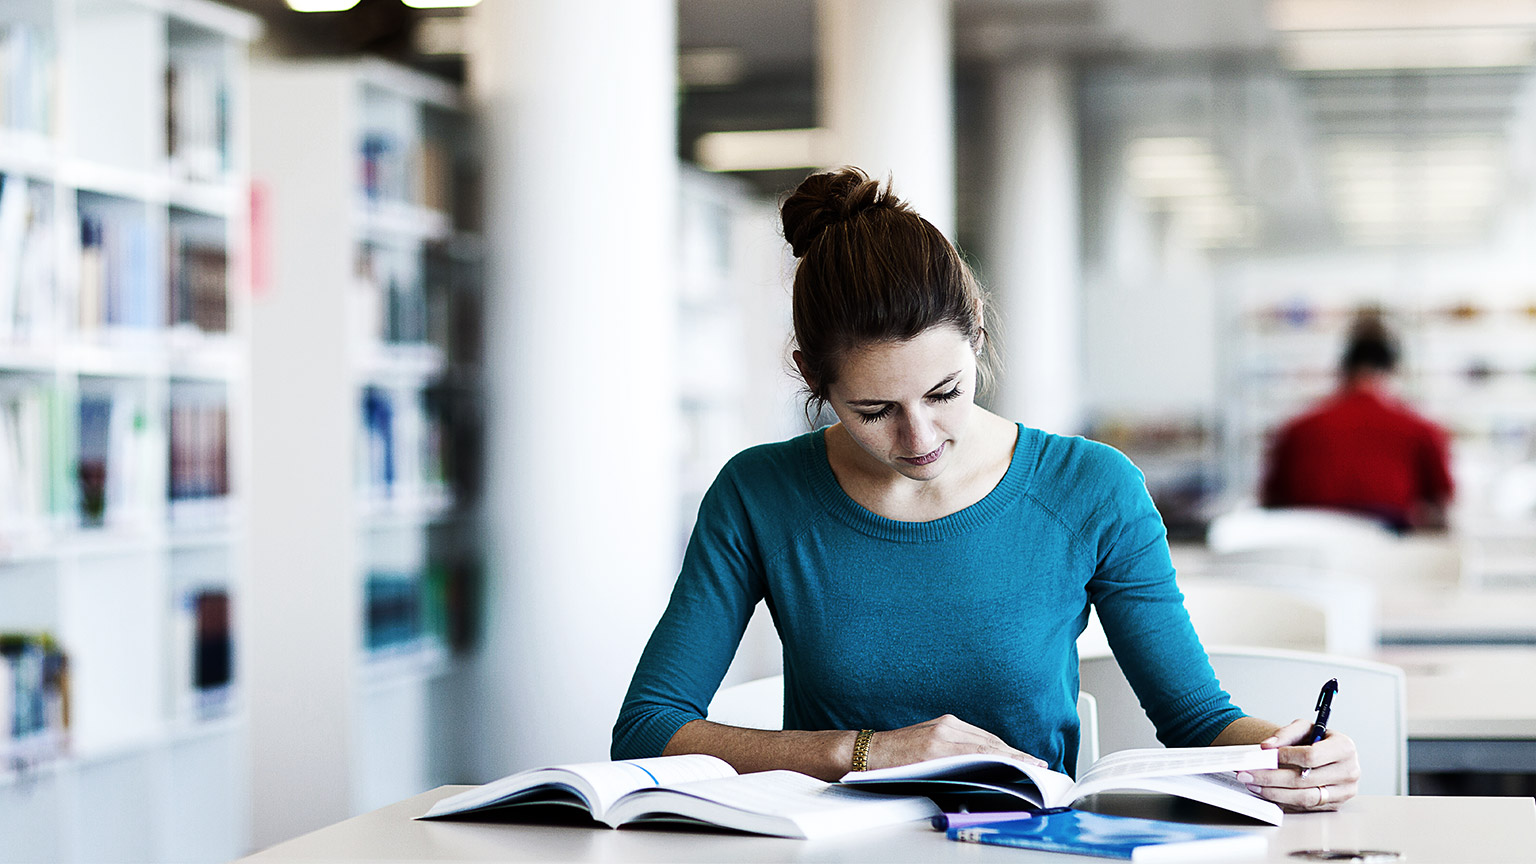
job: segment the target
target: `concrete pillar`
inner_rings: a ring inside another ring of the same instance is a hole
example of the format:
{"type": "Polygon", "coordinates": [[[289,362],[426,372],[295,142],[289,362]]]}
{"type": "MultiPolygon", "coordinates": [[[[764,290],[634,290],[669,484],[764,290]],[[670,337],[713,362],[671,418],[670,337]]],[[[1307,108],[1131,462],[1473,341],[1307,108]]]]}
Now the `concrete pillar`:
{"type": "Polygon", "coordinates": [[[992,84],[994,183],[985,243],[991,285],[999,315],[1004,367],[992,404],[1003,416],[1054,432],[1081,432],[1082,402],[1080,223],[1073,87],[1069,71],[1058,61],[1034,61],[1000,67],[992,84]]]}
{"type": "Polygon", "coordinates": [[[880,179],[893,173],[897,192],[947,236],[953,237],[955,214],[953,117],[952,30],[950,0],[817,0],[820,125],[829,132],[829,164],[854,164],[880,179]]]}
{"type": "Polygon", "coordinates": [[[487,276],[485,377],[488,436],[484,531],[488,587],[474,719],[477,782],[538,764],[607,758],[610,731],[640,649],[658,617],[676,572],[677,392],[675,380],[676,34],[674,3],[667,0],[495,0],[473,9],[469,91],[484,125],[487,276]]]}

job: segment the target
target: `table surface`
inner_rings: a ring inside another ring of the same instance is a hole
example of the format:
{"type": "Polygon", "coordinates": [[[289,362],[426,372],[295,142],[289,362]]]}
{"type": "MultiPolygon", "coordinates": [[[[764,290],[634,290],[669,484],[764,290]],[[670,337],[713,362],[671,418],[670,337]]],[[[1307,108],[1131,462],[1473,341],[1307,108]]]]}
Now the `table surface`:
{"type": "Polygon", "coordinates": [[[1536,646],[1435,646],[1394,646],[1379,652],[1377,659],[1404,669],[1406,677],[1407,727],[1409,739],[1489,739],[1536,740],[1536,646]]]}
{"type": "Polygon", "coordinates": [[[1378,625],[1380,642],[1390,647],[1409,644],[1491,644],[1536,645],[1536,586],[1470,588],[1428,585],[1411,582],[1395,585],[1383,580],[1378,586],[1380,604],[1378,625]]]}
{"type": "MultiPolygon", "coordinates": [[[[733,834],[650,829],[633,830],[525,824],[415,821],[434,801],[469,787],[445,786],[289,841],[242,860],[252,862],[306,861],[703,862],[899,862],[966,861],[1029,862],[1100,861],[1104,859],[955,843],[920,822],[814,842],[733,834]]],[[[1411,863],[1475,861],[1485,864],[1531,861],[1536,852],[1536,801],[1530,798],[1365,796],[1346,803],[1338,813],[1289,814],[1279,828],[1246,823],[1237,826],[1270,837],[1265,861],[1297,863],[1288,853],[1301,849],[1382,849],[1400,852],[1411,863]]],[[[1155,798],[1134,800],[1120,809],[1143,815],[1167,815],[1166,807],[1184,804],[1155,798]]]]}

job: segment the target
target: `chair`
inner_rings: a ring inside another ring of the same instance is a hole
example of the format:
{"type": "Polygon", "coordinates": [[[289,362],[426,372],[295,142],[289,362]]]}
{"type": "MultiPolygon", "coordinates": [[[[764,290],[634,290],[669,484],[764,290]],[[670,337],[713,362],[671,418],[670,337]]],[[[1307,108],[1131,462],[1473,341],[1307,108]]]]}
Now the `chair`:
{"type": "MultiPolygon", "coordinates": [[[[782,728],[784,676],[780,674],[757,679],[726,687],[718,691],[707,710],[707,717],[710,721],[745,728],[775,730],[782,728]]],[[[1089,765],[1099,756],[1098,723],[1095,697],[1087,692],[1080,692],[1077,702],[1080,721],[1079,767],[1089,765]]]]}
{"type": "MultiPolygon", "coordinates": [[[[1318,651],[1329,651],[1331,631],[1347,632],[1345,627],[1330,628],[1330,611],[1324,603],[1297,590],[1207,577],[1180,577],[1179,584],[1190,619],[1202,643],[1318,651]]],[[[1112,653],[1095,610],[1078,642],[1079,657],[1108,655],[1112,653]]],[[[1350,653],[1366,654],[1374,649],[1373,643],[1350,653]]],[[[1374,631],[1371,627],[1369,637],[1374,644],[1374,631]]]]}
{"type": "MultiPolygon", "coordinates": [[[[1330,726],[1348,734],[1356,743],[1363,774],[1359,792],[1363,794],[1407,794],[1407,747],[1404,672],[1398,667],[1361,659],[1328,654],[1271,649],[1217,647],[1208,651],[1216,675],[1237,706],[1247,713],[1281,724],[1299,717],[1311,717],[1321,684],[1329,678],[1339,679],[1339,693],[1333,704],[1330,726]]],[[[1106,753],[1129,748],[1161,746],[1150,723],[1113,656],[1091,656],[1080,660],[1080,687],[1097,699],[1099,745],[1106,753]]]]}
{"type": "Polygon", "coordinates": [[[1302,508],[1243,508],[1220,514],[1211,520],[1207,533],[1207,545],[1214,553],[1230,553],[1244,550],[1278,548],[1329,550],[1364,544],[1388,545],[1397,537],[1379,521],[1366,517],[1329,510],[1302,508]]]}

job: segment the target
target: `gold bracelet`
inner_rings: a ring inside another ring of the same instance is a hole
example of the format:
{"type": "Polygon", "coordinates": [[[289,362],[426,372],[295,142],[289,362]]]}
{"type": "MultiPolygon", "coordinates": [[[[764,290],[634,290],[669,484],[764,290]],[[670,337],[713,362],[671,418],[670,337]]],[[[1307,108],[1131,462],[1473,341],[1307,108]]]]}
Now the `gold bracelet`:
{"type": "Polygon", "coordinates": [[[851,769],[854,773],[868,770],[867,758],[869,745],[875,730],[870,729],[861,729],[857,735],[854,743],[851,769]]]}

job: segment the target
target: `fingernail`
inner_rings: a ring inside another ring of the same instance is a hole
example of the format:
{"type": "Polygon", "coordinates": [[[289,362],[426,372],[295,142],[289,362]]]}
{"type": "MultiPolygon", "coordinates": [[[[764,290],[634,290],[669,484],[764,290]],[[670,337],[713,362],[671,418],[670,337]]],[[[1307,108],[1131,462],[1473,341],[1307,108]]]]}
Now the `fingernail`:
{"type": "Polygon", "coordinates": [[[1261,791],[1261,787],[1251,784],[1246,785],[1246,787],[1249,791],[1255,794],[1259,794],[1261,791]]]}
{"type": "Polygon", "coordinates": [[[1271,744],[1278,744],[1280,740],[1276,737],[1270,737],[1261,742],[1261,746],[1271,744]]]}
{"type": "Polygon", "coordinates": [[[1254,779],[1253,775],[1247,772],[1240,772],[1235,776],[1239,782],[1246,784],[1251,783],[1254,779]]]}

